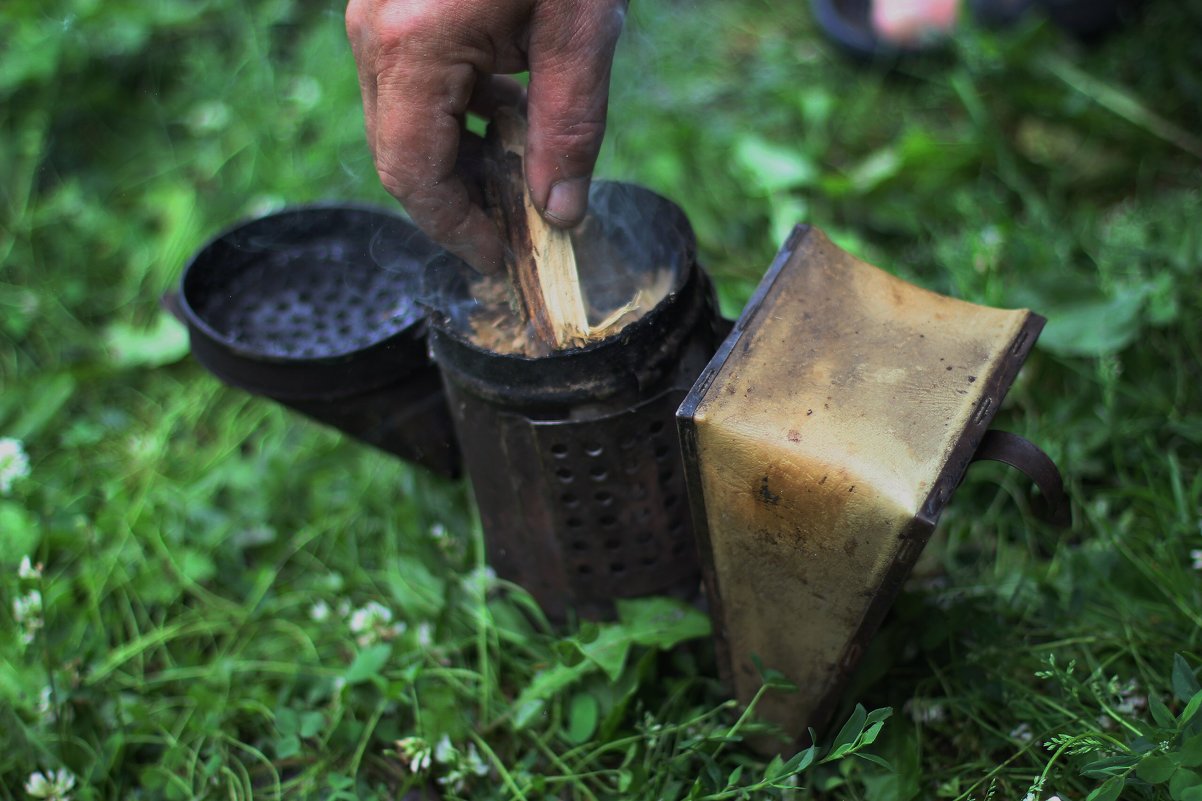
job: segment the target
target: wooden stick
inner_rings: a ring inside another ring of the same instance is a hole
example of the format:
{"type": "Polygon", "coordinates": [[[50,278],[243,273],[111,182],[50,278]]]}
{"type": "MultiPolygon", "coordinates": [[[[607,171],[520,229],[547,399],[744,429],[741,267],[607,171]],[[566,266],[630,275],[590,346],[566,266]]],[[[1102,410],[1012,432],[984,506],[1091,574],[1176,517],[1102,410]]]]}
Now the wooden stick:
{"type": "Polygon", "coordinates": [[[573,246],[568,232],[548,224],[534,206],[525,180],[522,160],[526,136],[526,120],[514,109],[501,109],[494,115],[491,136],[495,142],[497,165],[485,179],[486,201],[501,229],[509,239],[506,267],[522,314],[531,325],[536,336],[548,347],[558,350],[585,344],[591,336],[579,280],[573,246]]]}

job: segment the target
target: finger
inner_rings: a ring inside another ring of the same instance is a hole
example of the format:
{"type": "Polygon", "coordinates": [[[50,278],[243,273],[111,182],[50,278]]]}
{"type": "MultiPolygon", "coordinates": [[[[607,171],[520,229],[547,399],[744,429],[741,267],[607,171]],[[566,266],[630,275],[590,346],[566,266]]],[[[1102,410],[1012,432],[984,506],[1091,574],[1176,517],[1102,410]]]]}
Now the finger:
{"type": "Polygon", "coordinates": [[[589,183],[604,134],[613,54],[625,15],[625,2],[611,0],[607,2],[583,4],[565,9],[565,3],[542,3],[536,11],[531,28],[530,50],[529,125],[526,155],[526,175],[533,201],[551,223],[568,228],[580,222],[586,213],[589,183]]]}
{"type": "Polygon", "coordinates": [[[477,77],[477,82],[469,103],[469,111],[486,118],[491,118],[499,107],[516,107],[524,114],[526,110],[526,89],[517,81],[507,76],[486,76],[482,75],[477,77]]]}
{"type": "Polygon", "coordinates": [[[425,62],[409,53],[400,53],[376,79],[375,157],[377,170],[386,189],[402,203],[417,226],[429,236],[481,272],[494,272],[502,268],[502,243],[495,225],[471,199],[468,189],[455,169],[462,122],[475,81],[474,69],[466,64],[449,65],[425,62]]]}

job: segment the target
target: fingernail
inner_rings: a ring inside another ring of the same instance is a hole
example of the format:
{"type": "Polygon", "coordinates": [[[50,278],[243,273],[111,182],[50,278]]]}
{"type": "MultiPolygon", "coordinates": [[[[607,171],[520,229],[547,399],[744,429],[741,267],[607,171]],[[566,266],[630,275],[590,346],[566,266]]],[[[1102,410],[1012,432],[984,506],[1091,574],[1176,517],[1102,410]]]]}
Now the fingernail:
{"type": "Polygon", "coordinates": [[[560,180],[551,186],[544,214],[553,221],[566,226],[571,226],[581,222],[587,208],[589,181],[587,177],[560,180]]]}

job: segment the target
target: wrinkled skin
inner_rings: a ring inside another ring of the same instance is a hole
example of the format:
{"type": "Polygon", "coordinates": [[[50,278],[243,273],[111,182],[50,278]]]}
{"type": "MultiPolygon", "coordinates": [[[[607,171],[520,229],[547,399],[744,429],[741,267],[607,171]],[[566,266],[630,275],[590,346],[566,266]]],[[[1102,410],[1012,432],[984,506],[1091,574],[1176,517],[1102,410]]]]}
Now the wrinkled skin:
{"type": "Polygon", "coordinates": [[[381,181],[424,232],[483,272],[500,269],[502,246],[498,230],[473,200],[464,167],[464,154],[471,150],[471,136],[463,128],[468,110],[487,116],[500,104],[528,103],[529,128],[526,149],[526,179],[534,202],[550,223],[569,228],[584,218],[588,186],[604,132],[613,55],[625,16],[626,0],[349,0],[346,13],[347,30],[358,69],[368,140],[381,181]],[[530,70],[528,98],[518,83],[505,75],[530,70]]]}

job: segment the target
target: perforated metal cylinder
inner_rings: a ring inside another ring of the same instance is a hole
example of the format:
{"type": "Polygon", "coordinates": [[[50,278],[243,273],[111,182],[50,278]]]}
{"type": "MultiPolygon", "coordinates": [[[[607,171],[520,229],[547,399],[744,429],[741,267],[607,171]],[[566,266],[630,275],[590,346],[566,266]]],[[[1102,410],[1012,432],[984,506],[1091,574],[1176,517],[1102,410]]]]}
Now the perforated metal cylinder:
{"type": "Polygon", "coordinates": [[[692,598],[700,588],[699,570],[674,419],[675,411],[717,347],[723,330],[708,277],[695,263],[693,237],[679,209],[661,198],[663,209],[646,223],[672,229],[684,256],[674,291],[649,313],[616,336],[586,348],[533,358],[487,352],[470,343],[444,318],[432,315],[431,350],[441,369],[461,451],[481,515],[490,562],[498,574],[527,588],[551,619],[561,620],[573,614],[594,618],[612,616],[615,599],[664,593],[692,598]]]}

